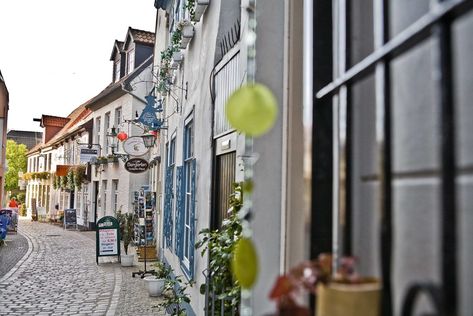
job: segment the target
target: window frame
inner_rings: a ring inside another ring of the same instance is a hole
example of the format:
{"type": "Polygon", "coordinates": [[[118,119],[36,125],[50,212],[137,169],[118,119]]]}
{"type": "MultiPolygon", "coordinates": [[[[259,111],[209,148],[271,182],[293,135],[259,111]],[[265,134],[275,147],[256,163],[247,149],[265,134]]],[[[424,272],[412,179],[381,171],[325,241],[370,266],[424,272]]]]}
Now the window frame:
{"type": "Polygon", "coordinates": [[[313,257],[322,252],[332,250],[324,240],[343,236],[337,243],[348,250],[350,238],[343,238],[344,235],[350,237],[351,195],[351,136],[346,132],[352,128],[350,87],[370,74],[374,74],[375,82],[377,139],[379,159],[379,178],[380,184],[379,205],[381,216],[381,273],[383,285],[382,304],[382,315],[393,315],[392,266],[394,221],[392,209],[393,187],[392,162],[392,118],[390,74],[391,62],[400,56],[415,49],[428,39],[435,39],[436,58],[432,67],[436,72],[437,107],[440,111],[441,181],[440,187],[441,231],[441,279],[438,286],[426,287],[419,283],[411,284],[401,308],[411,315],[419,294],[423,292],[430,296],[434,305],[440,308],[439,313],[457,316],[458,310],[457,250],[451,246],[456,244],[457,228],[455,146],[455,133],[453,86],[452,24],[461,16],[472,12],[471,2],[464,0],[454,1],[438,0],[431,4],[429,10],[397,35],[389,38],[389,1],[375,0],[373,25],[375,45],[373,52],[359,62],[346,69],[349,54],[347,31],[350,9],[346,0],[335,0],[330,2],[314,1],[312,32],[313,42],[312,59],[314,67],[310,70],[314,79],[313,96],[313,144],[312,155],[313,201],[323,201],[317,197],[328,191],[333,198],[329,208],[312,202],[312,238],[311,253],[313,257]],[[321,236],[316,232],[322,222],[327,227],[332,227],[331,236],[321,236]],[[332,175],[321,178],[320,173],[328,163],[332,175]],[[322,62],[324,56],[330,56],[330,61],[322,62]],[[346,214],[346,218],[339,219],[337,214],[346,214]],[[323,141],[322,137],[330,136],[330,141],[323,141]],[[338,63],[335,70],[332,63],[335,59],[338,63]],[[328,64],[332,73],[324,71],[328,64]]]}
{"type": "Polygon", "coordinates": [[[192,199],[191,185],[192,169],[192,162],[194,159],[194,130],[195,126],[193,117],[191,114],[186,120],[184,125],[183,158],[184,176],[183,183],[184,187],[183,192],[184,196],[183,233],[182,240],[183,238],[183,263],[188,270],[190,270],[191,261],[190,257],[194,247],[191,243],[192,223],[191,215],[192,199]]]}
{"type": "Polygon", "coordinates": [[[135,48],[133,47],[134,48],[130,48],[127,53],[127,74],[130,74],[135,68],[135,48]]]}

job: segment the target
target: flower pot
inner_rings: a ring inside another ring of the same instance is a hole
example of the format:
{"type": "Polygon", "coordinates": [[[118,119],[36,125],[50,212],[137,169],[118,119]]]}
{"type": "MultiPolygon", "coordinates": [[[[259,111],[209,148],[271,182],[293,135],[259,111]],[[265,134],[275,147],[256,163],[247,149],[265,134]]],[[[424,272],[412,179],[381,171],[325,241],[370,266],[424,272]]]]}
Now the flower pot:
{"type": "Polygon", "coordinates": [[[210,0],[197,0],[196,2],[195,9],[195,13],[193,17],[192,16],[192,21],[197,22],[198,22],[210,3],[210,0]]]}
{"type": "Polygon", "coordinates": [[[185,49],[190,41],[194,35],[194,27],[191,23],[190,25],[187,25],[183,26],[182,31],[182,37],[181,41],[180,46],[181,49],[185,49]]]}
{"type": "Polygon", "coordinates": [[[317,316],[379,316],[381,289],[380,283],[373,280],[369,282],[358,284],[342,284],[332,283],[328,285],[319,284],[317,288],[317,316]]]}
{"type": "Polygon", "coordinates": [[[134,265],[134,256],[133,254],[129,255],[125,254],[121,254],[120,260],[121,262],[121,266],[126,267],[130,267],[134,265]]]}
{"type": "Polygon", "coordinates": [[[144,280],[146,284],[148,290],[149,296],[156,297],[154,296],[159,296],[163,293],[165,283],[165,279],[157,279],[157,278],[153,276],[149,276],[144,278],[144,280]]]}
{"type": "Polygon", "coordinates": [[[182,53],[183,52],[177,51],[179,52],[174,52],[172,57],[174,62],[179,63],[181,63],[183,61],[184,57],[182,53]]]}

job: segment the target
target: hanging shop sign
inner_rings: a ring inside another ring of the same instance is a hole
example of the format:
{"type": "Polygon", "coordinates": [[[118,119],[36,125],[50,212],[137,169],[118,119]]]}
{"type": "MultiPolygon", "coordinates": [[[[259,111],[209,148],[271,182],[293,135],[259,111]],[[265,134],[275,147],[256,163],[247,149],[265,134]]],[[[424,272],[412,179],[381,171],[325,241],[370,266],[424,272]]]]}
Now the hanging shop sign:
{"type": "Polygon", "coordinates": [[[92,162],[90,161],[94,159],[92,158],[97,158],[99,154],[99,149],[97,148],[81,148],[80,151],[80,162],[83,163],[92,162]]]}
{"type": "Polygon", "coordinates": [[[155,113],[159,111],[160,110],[155,107],[156,101],[156,97],[154,96],[149,95],[145,97],[147,104],[143,110],[139,118],[138,119],[139,122],[148,127],[152,129],[157,129],[161,128],[162,122],[162,120],[158,119],[155,113]]]}
{"type": "Polygon", "coordinates": [[[109,216],[105,216],[100,219],[97,223],[96,236],[96,261],[98,265],[98,258],[104,256],[120,256],[120,242],[119,225],[118,221],[115,217],[109,216]]]}
{"type": "Polygon", "coordinates": [[[124,164],[126,170],[131,173],[140,173],[144,172],[148,169],[149,165],[149,164],[146,160],[139,158],[133,158],[126,161],[125,166],[124,164]]]}
{"type": "Polygon", "coordinates": [[[126,139],[123,143],[123,150],[128,154],[132,156],[141,156],[147,153],[149,149],[147,148],[146,147],[143,141],[143,138],[139,136],[133,136],[126,139]]]}

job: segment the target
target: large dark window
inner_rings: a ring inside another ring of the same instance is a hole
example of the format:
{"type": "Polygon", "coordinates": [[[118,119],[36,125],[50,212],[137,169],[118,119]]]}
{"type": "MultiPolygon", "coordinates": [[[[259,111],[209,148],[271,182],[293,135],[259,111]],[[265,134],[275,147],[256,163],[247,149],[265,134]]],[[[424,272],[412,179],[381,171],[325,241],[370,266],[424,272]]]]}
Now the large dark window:
{"type": "Polygon", "coordinates": [[[313,8],[313,79],[314,83],[311,256],[328,250],[339,256],[351,254],[358,258],[361,273],[378,276],[383,282],[382,315],[418,315],[424,313],[440,315],[473,315],[473,304],[468,296],[473,290],[473,254],[468,249],[469,232],[473,232],[473,223],[471,189],[473,185],[473,123],[472,91],[473,65],[469,53],[473,48],[471,33],[473,29],[472,1],[346,0],[316,1],[313,8]]]}

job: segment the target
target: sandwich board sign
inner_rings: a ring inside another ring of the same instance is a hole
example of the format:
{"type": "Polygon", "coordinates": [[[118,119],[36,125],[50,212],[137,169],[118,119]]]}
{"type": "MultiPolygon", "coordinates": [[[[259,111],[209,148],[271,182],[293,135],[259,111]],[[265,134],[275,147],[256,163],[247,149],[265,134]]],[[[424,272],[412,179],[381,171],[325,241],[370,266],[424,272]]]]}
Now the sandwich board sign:
{"type": "MultiPolygon", "coordinates": [[[[77,218],[76,209],[65,209],[64,212],[64,229],[67,229],[68,226],[75,226],[75,227],[77,231],[77,218]]],[[[40,209],[39,207],[38,209],[40,209]]]]}
{"type": "Polygon", "coordinates": [[[117,256],[120,261],[120,232],[118,220],[114,217],[110,216],[105,216],[100,219],[97,223],[96,232],[96,261],[98,265],[98,257],[111,256],[117,256]]]}

